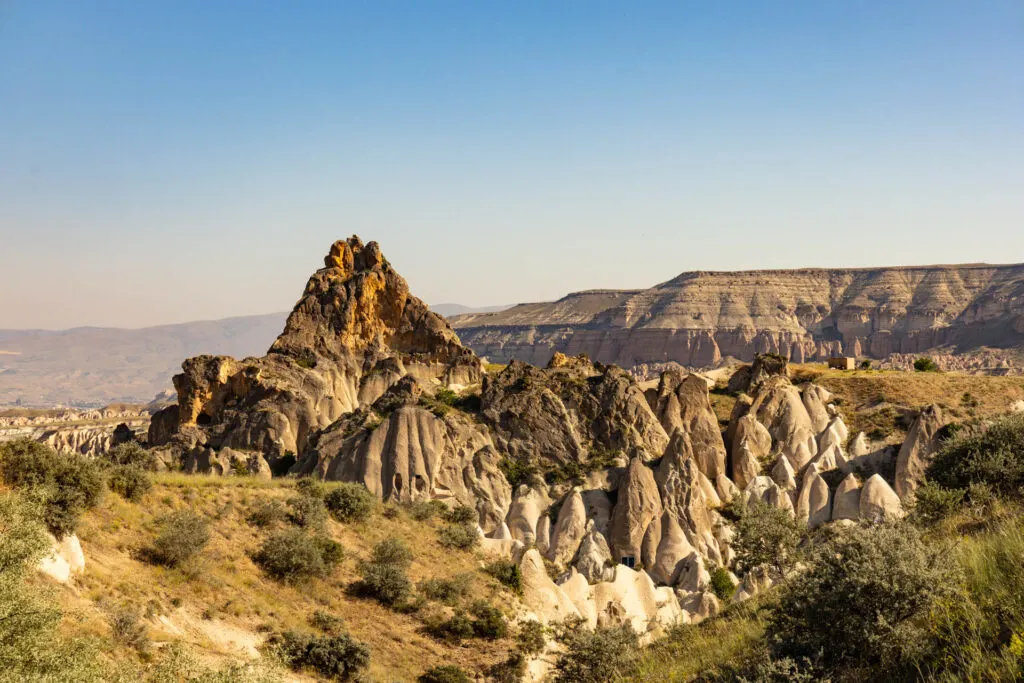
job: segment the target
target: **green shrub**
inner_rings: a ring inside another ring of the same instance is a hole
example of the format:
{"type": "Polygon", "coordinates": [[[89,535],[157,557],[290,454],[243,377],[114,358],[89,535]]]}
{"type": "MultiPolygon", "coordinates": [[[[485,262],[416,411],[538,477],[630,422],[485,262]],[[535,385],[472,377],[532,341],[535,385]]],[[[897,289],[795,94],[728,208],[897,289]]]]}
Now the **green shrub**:
{"type": "Polygon", "coordinates": [[[297,480],[295,489],[300,496],[311,498],[323,501],[326,497],[327,493],[327,488],[323,482],[312,477],[303,477],[297,480]]]}
{"type": "Polygon", "coordinates": [[[499,559],[490,563],[485,567],[485,571],[494,578],[517,594],[522,594],[522,573],[517,563],[507,559],[499,559]]]}
{"type": "Polygon", "coordinates": [[[459,395],[454,391],[446,387],[442,387],[437,389],[434,397],[436,401],[451,407],[455,407],[459,402],[459,395]]]}
{"type": "Polygon", "coordinates": [[[466,613],[457,610],[450,618],[433,623],[427,623],[427,630],[433,637],[454,643],[458,643],[465,639],[473,637],[474,633],[473,622],[466,613]]]}
{"type": "Polygon", "coordinates": [[[911,520],[921,526],[931,526],[940,522],[956,512],[962,506],[966,491],[962,490],[947,489],[933,482],[925,480],[914,492],[914,500],[911,509],[911,520]]]}
{"type": "Polygon", "coordinates": [[[479,520],[476,510],[470,507],[462,505],[457,506],[447,510],[442,516],[445,521],[454,524],[476,525],[479,520]]]}
{"type": "Polygon", "coordinates": [[[126,500],[132,502],[139,502],[152,487],[152,479],[148,472],[137,464],[115,465],[109,472],[107,482],[110,489],[126,500]]]}
{"type": "Polygon", "coordinates": [[[517,651],[509,652],[507,659],[501,662],[496,663],[487,669],[487,680],[493,683],[521,683],[527,672],[527,660],[523,653],[517,651]]]}
{"type": "Polygon", "coordinates": [[[129,647],[143,653],[149,651],[150,643],[145,625],[141,621],[141,613],[134,607],[122,606],[109,613],[107,619],[114,641],[124,646],[129,647]]]}
{"type": "Polygon", "coordinates": [[[485,601],[478,601],[471,607],[470,612],[474,618],[472,626],[474,635],[482,639],[493,640],[504,638],[508,632],[508,625],[500,609],[491,605],[485,601]]]}
{"type": "Polygon", "coordinates": [[[415,521],[424,522],[428,521],[436,517],[444,515],[448,509],[446,505],[442,502],[437,500],[421,501],[411,504],[409,508],[410,517],[415,521]]]}
{"type": "Polygon", "coordinates": [[[540,622],[533,620],[528,620],[519,624],[519,628],[515,638],[519,650],[527,655],[536,655],[543,651],[546,645],[546,629],[540,622]]]}
{"type": "Polygon", "coordinates": [[[81,515],[98,503],[103,490],[103,476],[96,462],[79,455],[59,455],[49,447],[27,439],[0,444],[0,467],[5,484],[13,488],[30,489],[43,500],[43,520],[48,528],[58,539],[75,532],[81,515]]]}
{"type": "Polygon", "coordinates": [[[323,499],[305,495],[301,495],[291,498],[288,502],[289,508],[288,519],[297,526],[316,530],[323,529],[327,523],[328,511],[323,499]]]}
{"type": "Polygon", "coordinates": [[[258,501],[250,511],[246,518],[248,524],[258,528],[266,528],[283,521],[287,516],[287,512],[281,502],[275,499],[258,501]]]}
{"type": "Polygon", "coordinates": [[[253,561],[266,573],[274,579],[286,582],[293,582],[309,578],[326,578],[341,561],[344,555],[341,545],[331,539],[321,535],[313,535],[299,529],[286,529],[270,535],[253,555],[253,561]]]}
{"type": "Polygon", "coordinates": [[[156,538],[149,552],[149,556],[155,563],[170,567],[177,567],[194,558],[203,550],[210,540],[209,526],[207,520],[190,511],[182,510],[171,514],[163,519],[160,532],[156,538]]]}
{"type": "Polygon", "coordinates": [[[435,578],[422,581],[419,585],[419,591],[428,599],[451,605],[457,604],[460,600],[468,595],[472,578],[470,574],[461,574],[450,579],[435,578]]]}
{"type": "Polygon", "coordinates": [[[711,588],[714,594],[722,601],[728,601],[733,595],[737,587],[730,576],[730,573],[723,567],[716,567],[711,574],[711,588]]]}
{"type": "Polygon", "coordinates": [[[731,546],[735,552],[737,567],[747,572],[759,566],[765,566],[783,573],[798,560],[798,548],[804,533],[804,527],[786,511],[759,500],[755,499],[746,504],[738,499],[730,503],[730,512],[735,518],[735,534],[731,546]]]}
{"type": "Polygon", "coordinates": [[[448,548],[464,550],[468,550],[474,548],[479,542],[479,534],[475,525],[463,524],[448,524],[439,531],[439,541],[442,546],[448,548]]]}
{"type": "Polygon", "coordinates": [[[308,620],[309,625],[314,628],[325,633],[332,634],[342,633],[344,630],[344,619],[323,610],[317,609],[310,616],[308,620]]]}
{"type": "Polygon", "coordinates": [[[379,543],[374,547],[370,559],[361,565],[362,579],[357,586],[358,591],[375,599],[387,606],[395,607],[405,602],[411,594],[412,584],[406,572],[412,561],[412,552],[404,542],[399,539],[390,538],[379,543]]]}
{"type": "Polygon", "coordinates": [[[328,493],[325,499],[326,506],[332,516],[340,522],[347,523],[360,522],[368,519],[377,501],[375,497],[364,485],[355,483],[343,483],[328,493]]]}
{"type": "Polygon", "coordinates": [[[949,549],[942,544],[924,541],[916,528],[906,524],[889,524],[872,527],[856,527],[838,532],[814,551],[807,570],[796,580],[787,582],[769,620],[766,633],[777,657],[805,658],[830,671],[885,671],[895,680],[914,675],[933,643],[928,615],[943,601],[955,597],[959,584],[955,563],[949,562],[949,549]]]}
{"type": "Polygon", "coordinates": [[[472,683],[472,679],[459,667],[455,665],[443,665],[431,668],[418,678],[418,683],[472,683]]]}
{"type": "Polygon", "coordinates": [[[994,420],[987,428],[980,432],[961,430],[944,443],[935,455],[926,472],[927,478],[947,489],[968,489],[971,485],[985,484],[1003,496],[1019,496],[1024,485],[1024,414],[1015,414],[994,420]]]}
{"type": "Polygon", "coordinates": [[[74,681],[78,683],[100,683],[109,680],[96,650],[84,638],[64,639],[59,629],[62,614],[52,589],[33,580],[39,561],[50,549],[38,502],[29,500],[17,493],[0,492],[0,679],[6,682],[23,681],[74,681]]]}
{"type": "Polygon", "coordinates": [[[537,471],[536,467],[523,459],[504,456],[499,462],[498,466],[509,483],[514,493],[519,486],[527,482],[537,471]]]}
{"type": "Polygon", "coordinates": [[[939,368],[936,362],[931,358],[927,356],[923,356],[916,359],[913,364],[915,371],[922,372],[938,372],[939,368]]]}
{"type": "Polygon", "coordinates": [[[289,451],[282,456],[276,459],[271,465],[271,472],[274,477],[283,477],[287,475],[292,467],[296,464],[297,460],[294,453],[289,451]]]}
{"type": "Polygon", "coordinates": [[[347,681],[355,679],[370,665],[370,650],[366,645],[346,634],[324,635],[306,634],[289,631],[274,636],[267,643],[294,671],[309,670],[330,680],[347,681]]]}
{"type": "Polygon", "coordinates": [[[580,628],[568,630],[562,637],[566,650],[559,658],[555,666],[555,683],[601,683],[630,675],[634,668],[639,648],[639,637],[627,623],[612,627],[600,627],[595,630],[580,628]]]}
{"type": "Polygon", "coordinates": [[[145,449],[142,445],[135,441],[131,441],[115,446],[108,451],[105,456],[106,460],[115,465],[133,465],[148,471],[154,469],[156,465],[156,458],[151,451],[145,449]]]}

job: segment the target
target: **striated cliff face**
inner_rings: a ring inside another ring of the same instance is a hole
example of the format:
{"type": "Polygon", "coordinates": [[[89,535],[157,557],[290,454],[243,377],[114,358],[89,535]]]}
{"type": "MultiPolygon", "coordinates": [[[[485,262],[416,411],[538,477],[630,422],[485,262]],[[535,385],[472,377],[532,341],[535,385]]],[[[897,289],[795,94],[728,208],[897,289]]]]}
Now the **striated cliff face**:
{"type": "Polygon", "coordinates": [[[710,367],[726,355],[749,361],[757,353],[777,353],[796,362],[826,358],[837,354],[883,358],[893,353],[916,353],[944,345],[963,351],[983,346],[1024,346],[1024,264],[999,266],[972,265],[861,269],[806,269],[786,271],[689,272],[647,290],[579,292],[552,303],[523,304],[501,312],[463,315],[451,320],[463,342],[495,363],[516,359],[543,365],[557,351],[572,355],[584,352],[597,361],[629,367],[640,363],[672,361],[691,367],[710,367]]]}

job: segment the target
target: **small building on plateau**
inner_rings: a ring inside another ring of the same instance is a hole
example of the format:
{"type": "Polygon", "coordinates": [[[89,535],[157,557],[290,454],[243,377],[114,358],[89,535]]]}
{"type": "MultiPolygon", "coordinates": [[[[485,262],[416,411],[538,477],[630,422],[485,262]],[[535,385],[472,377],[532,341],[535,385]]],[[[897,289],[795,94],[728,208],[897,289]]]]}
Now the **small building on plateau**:
{"type": "Polygon", "coordinates": [[[827,363],[829,369],[848,370],[854,370],[856,367],[856,359],[852,357],[833,357],[828,359],[827,363]]]}

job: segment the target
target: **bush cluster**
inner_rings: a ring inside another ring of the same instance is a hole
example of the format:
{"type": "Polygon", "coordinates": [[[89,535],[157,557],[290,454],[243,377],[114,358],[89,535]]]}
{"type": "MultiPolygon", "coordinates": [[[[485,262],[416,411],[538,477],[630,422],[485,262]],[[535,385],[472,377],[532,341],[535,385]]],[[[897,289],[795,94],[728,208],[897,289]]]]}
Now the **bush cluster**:
{"type": "Polygon", "coordinates": [[[723,567],[716,567],[711,573],[711,589],[718,599],[724,602],[731,599],[737,587],[730,576],[729,572],[723,567]]]}
{"type": "Polygon", "coordinates": [[[745,571],[764,566],[783,573],[798,560],[798,548],[806,529],[786,511],[756,499],[745,504],[738,496],[730,505],[726,513],[734,519],[734,536],[731,546],[735,552],[737,567],[745,571]]]}
{"type": "Polygon", "coordinates": [[[922,372],[938,372],[939,368],[936,362],[931,357],[923,356],[916,359],[913,364],[915,371],[922,372]]]}
{"type": "Polygon", "coordinates": [[[508,624],[501,610],[485,601],[481,600],[474,603],[467,612],[457,611],[449,618],[428,626],[428,630],[437,638],[457,642],[470,637],[475,637],[487,640],[494,640],[502,638],[508,635],[508,624]]]}
{"type": "Polygon", "coordinates": [[[507,559],[499,559],[487,564],[484,571],[517,594],[522,594],[522,574],[519,565],[512,561],[507,559]]]}
{"type": "Polygon", "coordinates": [[[1024,414],[1015,414],[994,420],[988,428],[978,432],[961,430],[946,441],[935,455],[926,472],[928,479],[947,489],[967,490],[973,485],[987,485],[1002,496],[1019,497],[1024,487],[1024,414]]]}
{"type": "Polygon", "coordinates": [[[401,539],[389,538],[377,544],[372,551],[370,559],[361,564],[362,579],[357,585],[358,592],[373,598],[385,605],[395,607],[407,601],[412,591],[412,584],[406,573],[413,560],[412,552],[401,539]]]}
{"type": "Polygon", "coordinates": [[[102,494],[104,483],[102,472],[96,462],[79,455],[59,455],[51,448],[27,439],[0,444],[0,472],[9,487],[29,490],[43,501],[43,520],[48,528],[58,539],[74,533],[83,513],[97,504],[102,494]]]}
{"type": "Polygon", "coordinates": [[[364,485],[355,483],[343,483],[337,487],[331,490],[325,498],[325,504],[331,515],[339,522],[347,523],[362,522],[369,518],[377,502],[375,497],[364,485]]]}
{"type": "Polygon", "coordinates": [[[567,629],[560,637],[565,646],[565,651],[559,658],[555,667],[555,683],[600,683],[628,676],[634,668],[639,646],[638,636],[627,623],[612,627],[600,627],[595,630],[580,628],[567,629]]]}
{"type": "Polygon", "coordinates": [[[251,509],[246,518],[247,523],[258,528],[266,528],[274,525],[286,519],[288,514],[281,502],[274,499],[260,501],[251,509]]]}
{"type": "Polygon", "coordinates": [[[462,550],[468,550],[474,548],[479,542],[479,534],[475,524],[454,523],[447,523],[439,532],[439,542],[443,547],[462,550]]]}
{"type": "Polygon", "coordinates": [[[346,681],[356,679],[370,664],[370,650],[366,645],[345,633],[326,635],[308,634],[288,631],[269,638],[268,645],[293,669],[299,671],[308,670],[331,680],[346,681]]]}
{"type": "Polygon", "coordinates": [[[444,603],[450,605],[454,605],[467,596],[470,590],[472,577],[468,574],[460,574],[450,579],[436,578],[428,579],[421,582],[418,587],[420,592],[428,599],[444,603]]]}
{"type": "Polygon", "coordinates": [[[139,502],[152,487],[152,480],[148,471],[136,464],[114,465],[108,473],[107,484],[111,490],[129,502],[139,502]]]}
{"type": "Polygon", "coordinates": [[[209,525],[206,519],[187,509],[170,514],[162,520],[161,529],[150,549],[148,555],[153,562],[170,567],[180,566],[197,556],[208,543],[210,539],[209,525]]]}
{"type": "Polygon", "coordinates": [[[267,537],[259,549],[253,554],[252,559],[270,577],[280,581],[291,582],[309,578],[326,578],[343,559],[344,553],[342,546],[326,536],[309,533],[300,529],[287,529],[273,533],[267,537]]]}
{"type": "Polygon", "coordinates": [[[441,665],[430,669],[418,677],[418,683],[472,683],[472,680],[466,672],[456,665],[441,665]]]}

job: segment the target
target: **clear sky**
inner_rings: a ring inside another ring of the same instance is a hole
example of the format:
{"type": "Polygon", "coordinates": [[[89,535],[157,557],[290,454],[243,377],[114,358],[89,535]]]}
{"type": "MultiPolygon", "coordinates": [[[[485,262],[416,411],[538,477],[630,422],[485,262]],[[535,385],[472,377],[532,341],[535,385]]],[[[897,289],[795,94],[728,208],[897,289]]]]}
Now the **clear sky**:
{"type": "Polygon", "coordinates": [[[686,270],[1024,261],[1024,4],[1021,0],[604,2],[592,0],[290,2],[242,0],[0,0],[0,328],[146,325],[289,309],[333,240],[353,234],[376,241],[425,301],[486,305],[556,298],[573,289],[647,287],[686,270]]]}

